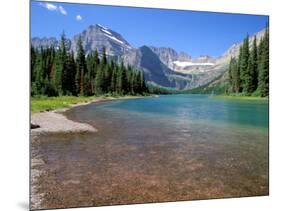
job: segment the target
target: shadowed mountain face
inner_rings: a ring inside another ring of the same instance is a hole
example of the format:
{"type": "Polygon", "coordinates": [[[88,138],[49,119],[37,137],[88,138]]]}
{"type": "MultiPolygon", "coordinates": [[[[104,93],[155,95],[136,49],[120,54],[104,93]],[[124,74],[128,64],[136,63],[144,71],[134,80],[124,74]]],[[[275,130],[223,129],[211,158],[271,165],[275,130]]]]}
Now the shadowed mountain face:
{"type": "MultiPolygon", "coordinates": [[[[233,57],[237,57],[241,43],[234,44],[221,56],[217,58],[213,58],[207,55],[204,55],[197,58],[193,58],[184,52],[179,53],[171,48],[163,47],[143,46],[139,48],[133,48],[122,36],[122,35],[110,29],[99,24],[91,25],[86,29],[80,33],[76,34],[73,38],[66,40],[67,49],[76,53],[77,49],[77,41],[80,36],[86,53],[87,54],[97,49],[101,53],[103,48],[105,48],[108,57],[117,61],[123,60],[125,64],[131,65],[145,73],[145,79],[150,83],[160,86],[181,89],[191,89],[208,83],[226,72],[230,58],[233,57]]],[[[59,48],[59,41],[55,38],[42,38],[34,37],[31,41],[32,46],[36,48],[43,47],[52,47],[59,48]]],[[[264,33],[264,30],[256,34],[258,42],[264,33]]],[[[252,41],[254,36],[250,37],[250,46],[252,41]]]]}
{"type": "Polygon", "coordinates": [[[170,70],[163,64],[157,56],[157,55],[152,52],[151,49],[146,46],[144,46],[139,49],[140,51],[142,56],[140,60],[140,67],[144,68],[146,71],[146,78],[150,81],[163,86],[174,86],[165,76],[170,70]]]}
{"type": "Polygon", "coordinates": [[[185,74],[180,74],[173,71],[167,67],[153,51],[149,47],[145,46],[142,47],[138,49],[140,50],[142,56],[140,62],[140,67],[147,71],[145,71],[145,75],[148,81],[158,84],[162,86],[169,87],[175,87],[179,89],[184,89],[187,84],[192,77],[191,75],[185,74]]]}

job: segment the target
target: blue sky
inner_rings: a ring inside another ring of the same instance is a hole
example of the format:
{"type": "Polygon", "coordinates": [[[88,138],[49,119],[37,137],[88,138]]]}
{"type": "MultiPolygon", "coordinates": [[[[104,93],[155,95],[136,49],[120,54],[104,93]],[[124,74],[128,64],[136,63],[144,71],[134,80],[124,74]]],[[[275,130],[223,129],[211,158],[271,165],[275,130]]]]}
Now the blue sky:
{"type": "Polygon", "coordinates": [[[154,9],[122,7],[104,6],[85,4],[77,4],[49,2],[50,3],[34,1],[31,4],[31,37],[59,37],[63,30],[69,38],[85,29],[90,25],[98,23],[107,27],[119,33],[134,47],[139,47],[143,45],[152,45],[158,47],[170,47],[179,52],[183,51],[194,57],[201,55],[209,55],[215,57],[219,56],[233,44],[240,41],[245,37],[247,33],[251,35],[263,29],[268,20],[268,16],[217,13],[154,9]]]}

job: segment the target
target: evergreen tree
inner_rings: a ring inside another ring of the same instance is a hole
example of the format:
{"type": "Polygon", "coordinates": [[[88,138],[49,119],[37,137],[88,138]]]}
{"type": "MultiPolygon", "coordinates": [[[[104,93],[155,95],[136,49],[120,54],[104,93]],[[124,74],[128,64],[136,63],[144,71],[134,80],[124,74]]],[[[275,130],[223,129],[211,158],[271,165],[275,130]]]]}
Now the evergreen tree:
{"type": "Polygon", "coordinates": [[[233,57],[231,57],[228,69],[228,79],[230,86],[230,92],[234,92],[234,80],[233,78],[234,72],[233,68],[232,70],[233,57]]]}
{"type": "Polygon", "coordinates": [[[84,48],[83,48],[81,36],[78,38],[77,45],[77,53],[76,64],[77,68],[76,77],[76,84],[77,92],[78,94],[83,96],[84,94],[84,85],[85,87],[84,77],[87,72],[85,56],[84,48]]]}
{"type": "Polygon", "coordinates": [[[41,48],[39,49],[31,48],[31,64],[30,68],[31,74],[31,95],[44,95],[48,96],[67,95],[88,95],[110,93],[122,95],[127,94],[141,94],[145,93],[147,89],[143,72],[137,71],[130,66],[125,66],[123,62],[119,65],[112,60],[108,61],[105,49],[103,51],[101,60],[99,59],[98,52],[90,53],[86,58],[82,43],[81,38],[78,39],[77,46],[77,54],[75,59],[74,57],[74,53],[67,51],[65,44],[66,39],[64,34],[62,34],[59,50],[53,47],[41,48]]]}
{"type": "Polygon", "coordinates": [[[243,44],[241,57],[240,64],[240,74],[242,87],[244,92],[248,93],[248,87],[250,86],[248,68],[249,50],[249,36],[247,35],[248,36],[244,39],[243,44]]]}
{"type": "Polygon", "coordinates": [[[31,45],[30,56],[31,60],[30,64],[31,74],[31,81],[35,81],[35,70],[34,70],[36,63],[37,50],[33,47],[31,45]]]}
{"type": "Polygon", "coordinates": [[[237,60],[234,58],[232,58],[231,65],[232,81],[232,91],[238,93],[240,90],[240,71],[237,60]]]}
{"type": "Polygon", "coordinates": [[[42,47],[39,51],[38,49],[38,54],[36,56],[36,61],[34,65],[34,81],[32,85],[32,93],[35,94],[40,94],[42,93],[42,89],[41,88],[43,85],[44,80],[43,76],[44,66],[43,50],[43,48],[42,47]]]}
{"type": "Polygon", "coordinates": [[[254,60],[252,55],[251,54],[248,60],[248,63],[247,70],[245,74],[245,80],[244,78],[245,82],[244,89],[245,93],[249,95],[250,94],[254,92],[255,91],[254,78],[255,73],[254,66],[254,60]]]}
{"type": "Polygon", "coordinates": [[[249,95],[257,91],[263,97],[268,96],[269,92],[269,30],[267,25],[266,29],[265,34],[261,39],[258,46],[257,43],[257,39],[255,36],[250,50],[249,45],[249,37],[247,36],[244,40],[239,52],[238,60],[237,62],[235,58],[231,58],[228,71],[229,77],[230,91],[233,92],[233,91],[237,93],[243,91],[244,93],[249,95]]]}
{"type": "Polygon", "coordinates": [[[104,66],[107,64],[107,59],[106,52],[106,48],[104,47],[102,52],[102,56],[101,65],[104,66]]]}
{"type": "Polygon", "coordinates": [[[116,65],[114,65],[112,72],[111,78],[110,89],[112,93],[116,93],[117,76],[117,72],[118,70],[116,65]]]}
{"type": "Polygon", "coordinates": [[[237,61],[235,58],[231,57],[231,59],[229,65],[229,78],[230,90],[228,91],[233,92],[239,92],[240,88],[240,75],[238,66],[237,61]]]}
{"type": "Polygon", "coordinates": [[[76,71],[76,66],[74,57],[74,53],[72,52],[70,53],[68,53],[66,58],[65,73],[64,84],[64,93],[66,94],[73,95],[77,95],[75,83],[76,71]]]}
{"type": "Polygon", "coordinates": [[[108,88],[110,85],[110,83],[108,77],[108,67],[106,54],[106,50],[107,49],[103,48],[102,56],[100,64],[99,64],[95,81],[96,90],[95,88],[97,94],[101,94],[106,93],[108,88]]]}
{"type": "Polygon", "coordinates": [[[255,91],[257,89],[258,85],[258,57],[257,40],[255,35],[252,48],[251,53],[252,64],[253,72],[253,90],[255,91]]]}
{"type": "Polygon", "coordinates": [[[147,87],[146,87],[144,74],[141,70],[140,76],[141,74],[140,79],[141,77],[141,83],[140,81],[141,87],[141,92],[138,94],[144,94],[142,93],[147,92],[147,87]]]}
{"type": "Polygon", "coordinates": [[[259,51],[260,57],[259,55],[258,72],[258,88],[262,97],[268,96],[269,94],[269,29],[267,25],[265,35],[261,42],[260,41],[259,51]]]}
{"type": "Polygon", "coordinates": [[[235,92],[238,93],[241,91],[242,87],[241,71],[240,64],[241,64],[242,56],[243,46],[241,46],[239,50],[239,53],[237,65],[235,76],[236,76],[235,79],[235,92]]]}
{"type": "Polygon", "coordinates": [[[129,88],[128,92],[130,93],[128,94],[134,95],[135,91],[134,93],[134,86],[135,80],[134,71],[131,66],[126,67],[128,68],[127,77],[129,88]]]}
{"type": "Polygon", "coordinates": [[[142,78],[141,73],[142,72],[138,71],[136,77],[136,93],[138,94],[142,93],[142,78]]]}
{"type": "Polygon", "coordinates": [[[256,42],[256,38],[255,36],[253,43],[253,45],[248,58],[248,64],[247,69],[244,75],[244,89],[245,93],[250,94],[251,94],[256,90],[257,86],[257,76],[258,78],[257,69],[257,49],[256,42]]]}
{"type": "Polygon", "coordinates": [[[76,95],[75,83],[76,67],[75,63],[74,58],[73,52],[68,53],[66,49],[66,39],[64,33],[61,38],[60,54],[61,76],[61,90],[64,96],[65,95],[76,95]]]}
{"type": "Polygon", "coordinates": [[[65,43],[66,45],[66,40],[64,32],[63,32],[61,36],[60,45],[58,52],[55,59],[55,71],[56,72],[52,73],[52,79],[57,89],[60,94],[65,94],[64,91],[65,82],[66,78],[65,78],[67,70],[66,69],[66,48],[65,43]]]}
{"type": "Polygon", "coordinates": [[[97,71],[95,79],[95,93],[99,95],[102,94],[103,94],[104,80],[104,73],[102,65],[98,65],[97,71]]]}
{"type": "Polygon", "coordinates": [[[121,95],[129,93],[128,92],[128,85],[127,74],[126,67],[124,65],[123,61],[121,62],[120,71],[119,79],[120,87],[119,85],[120,89],[120,93],[121,95]]]}
{"type": "Polygon", "coordinates": [[[86,59],[87,68],[89,75],[89,82],[88,82],[90,86],[89,89],[89,91],[90,95],[94,94],[94,79],[96,71],[96,67],[94,63],[94,58],[92,53],[88,54],[88,55],[86,59]]]}
{"type": "Polygon", "coordinates": [[[117,94],[122,94],[123,84],[122,75],[123,77],[123,68],[120,67],[122,66],[118,66],[117,72],[116,83],[116,90],[117,94]]]}

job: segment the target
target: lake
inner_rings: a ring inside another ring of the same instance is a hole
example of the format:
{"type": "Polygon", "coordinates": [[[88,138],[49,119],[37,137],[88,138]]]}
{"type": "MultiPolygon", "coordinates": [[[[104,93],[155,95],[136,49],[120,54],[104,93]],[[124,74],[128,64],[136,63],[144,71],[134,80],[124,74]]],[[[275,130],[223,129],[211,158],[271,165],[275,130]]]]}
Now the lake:
{"type": "Polygon", "coordinates": [[[98,133],[62,134],[51,134],[40,136],[40,142],[35,146],[36,152],[40,154],[45,163],[43,168],[44,174],[40,179],[41,191],[45,192],[43,208],[56,208],[152,202],[250,196],[268,195],[268,101],[244,100],[230,100],[210,98],[206,95],[166,95],[164,96],[96,103],[70,109],[65,114],[69,119],[90,124],[98,129],[98,133]]]}

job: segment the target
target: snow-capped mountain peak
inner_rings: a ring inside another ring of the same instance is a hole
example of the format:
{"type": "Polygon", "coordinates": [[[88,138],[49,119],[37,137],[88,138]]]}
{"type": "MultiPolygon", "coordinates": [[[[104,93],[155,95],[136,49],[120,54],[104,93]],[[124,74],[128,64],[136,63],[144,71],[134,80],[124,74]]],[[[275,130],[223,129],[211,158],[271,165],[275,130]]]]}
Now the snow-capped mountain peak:
{"type": "Polygon", "coordinates": [[[86,53],[89,53],[95,49],[97,49],[100,53],[105,46],[107,55],[111,55],[114,57],[118,57],[122,55],[128,51],[132,48],[128,42],[118,33],[100,24],[96,24],[90,26],[85,30],[81,33],[80,33],[75,36],[74,37],[72,41],[72,49],[75,53],[76,51],[76,44],[79,37],[80,35],[86,53]]]}

